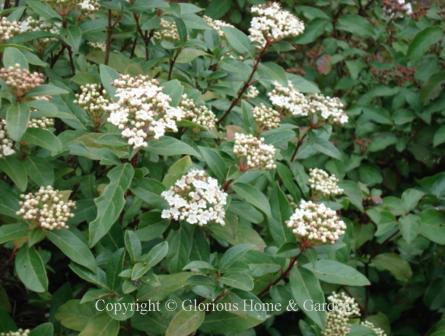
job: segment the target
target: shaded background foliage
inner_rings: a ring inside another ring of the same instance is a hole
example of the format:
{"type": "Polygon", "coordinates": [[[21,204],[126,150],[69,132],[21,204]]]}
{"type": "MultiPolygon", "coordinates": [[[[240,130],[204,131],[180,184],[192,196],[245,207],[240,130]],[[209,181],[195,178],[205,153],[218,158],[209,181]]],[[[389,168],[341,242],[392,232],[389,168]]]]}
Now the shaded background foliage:
{"type": "MultiPolygon", "coordinates": [[[[5,331],[17,326],[30,328],[51,321],[57,335],[73,334],[96,335],[99,327],[108,324],[107,335],[169,334],[179,335],[185,324],[169,312],[137,316],[121,322],[116,316],[94,315],[91,302],[111,291],[126,300],[199,297],[192,289],[197,284],[215,291],[213,272],[200,269],[201,277],[182,270],[192,260],[207,261],[222,272],[237,260],[245,270],[255,271],[234,288],[230,282],[218,286],[228,301],[259,296],[285,270],[298,245],[289,237],[278,237],[269,215],[281,223],[290,216],[292,204],[308,196],[306,169],[319,166],[340,177],[346,195],[332,204],[340,212],[349,226],[344,239],[336,244],[305,251],[299,259],[298,272],[307,272],[303,266],[320,259],[339,262],[360,271],[371,281],[371,287],[306,276],[321,286],[325,294],[341,288],[358,299],[363,315],[392,335],[441,335],[445,330],[442,318],[445,293],[444,253],[445,235],[445,91],[445,43],[443,22],[445,10],[441,1],[415,2],[412,15],[385,14],[382,1],[283,1],[282,5],[303,19],[307,28],[302,36],[275,44],[264,56],[254,81],[262,93],[257,100],[245,101],[224,121],[251,131],[250,106],[262,102],[274,79],[284,83],[290,78],[302,92],[317,92],[340,97],[346,104],[350,122],[342,128],[326,128],[330,143],[321,132],[305,139],[294,162],[291,158],[301,129],[285,127],[262,135],[281,150],[276,174],[250,172],[238,177],[229,141],[224,135],[200,134],[185,124],[182,135],[150,143],[148,149],[133,162],[124,141],[108,125],[96,126],[72,100],[81,83],[102,83],[107,90],[116,73],[146,73],[159,78],[174,100],[179,100],[183,91],[208,104],[220,117],[249,73],[250,67],[238,59],[224,63],[221,69],[210,67],[227,48],[241,54],[244,34],[225,45],[214,36],[203,39],[197,33],[204,23],[196,19],[197,7],[157,1],[137,1],[132,9],[117,1],[105,2],[97,18],[78,23],[76,14],[64,18],[65,31],[43,49],[35,39],[45,37],[48,32],[24,33],[11,40],[9,47],[19,49],[30,65],[45,73],[51,83],[64,92],[47,92],[56,95],[44,109],[57,118],[55,129],[42,148],[41,142],[31,143],[28,155],[7,160],[12,169],[0,160],[2,174],[0,220],[3,225],[19,222],[15,215],[19,193],[47,183],[72,191],[78,207],[62,244],[51,234],[46,237],[34,231],[11,236],[0,226],[1,255],[0,330],[5,331]],[[235,178],[226,229],[210,225],[207,231],[159,219],[163,201],[159,195],[170,180],[165,175],[179,176],[193,164],[207,167],[220,183],[235,178]],[[29,291],[17,278],[13,265],[17,248],[29,240],[35,242],[49,278],[49,287],[42,294],[29,291]],[[107,196],[114,200],[125,196],[125,207],[116,216],[97,218],[98,198],[108,187],[127,182],[112,177],[120,172],[132,181],[125,194],[107,196]],[[182,41],[178,44],[156,42],[145,33],[158,28],[156,16],[160,11],[174,16],[182,41]],[[143,255],[159,253],[165,260],[137,278],[115,277],[119,272],[133,270],[143,250],[143,255]],[[88,240],[88,224],[96,220],[115,226],[96,245],[88,240]],[[111,21],[113,32],[109,51],[91,48],[86,41],[101,42],[108,39],[111,21]],[[77,252],[68,249],[73,242],[82,247],[77,252]],[[242,243],[252,243],[258,250],[248,250],[242,243]],[[36,176],[32,164],[45,174],[36,176]],[[259,270],[264,263],[269,270],[259,270]]],[[[208,314],[197,334],[288,335],[320,335],[320,329],[303,312],[278,314],[272,318],[244,316],[235,321],[217,313],[208,314]]],[[[259,1],[223,0],[195,2],[211,17],[229,21],[246,33],[250,20],[250,7],[259,1]]],[[[284,278],[271,291],[271,301],[291,299],[302,283],[296,275],[288,281],[284,278]]],[[[25,9],[49,20],[59,20],[39,1],[28,1],[17,9],[6,10],[3,14],[21,17],[25,9]]],[[[302,126],[288,119],[286,125],[302,126]]],[[[232,125],[225,129],[231,138],[232,125]]],[[[361,329],[354,335],[365,335],[361,329]]]]}

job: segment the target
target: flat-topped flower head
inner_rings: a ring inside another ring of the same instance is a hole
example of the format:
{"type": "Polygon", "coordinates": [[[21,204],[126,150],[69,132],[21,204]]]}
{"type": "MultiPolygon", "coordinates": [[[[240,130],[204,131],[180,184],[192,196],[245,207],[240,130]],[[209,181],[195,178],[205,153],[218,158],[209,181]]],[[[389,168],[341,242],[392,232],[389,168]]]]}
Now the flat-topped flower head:
{"type": "Polygon", "coordinates": [[[14,141],[8,137],[7,131],[6,128],[6,122],[4,119],[0,118],[0,159],[4,158],[4,157],[12,155],[15,153],[14,146],[14,141]]]}
{"type": "Polygon", "coordinates": [[[312,94],[307,97],[308,102],[307,109],[308,109],[307,114],[318,118],[332,124],[344,124],[348,122],[348,117],[344,110],[344,105],[340,99],[336,97],[331,97],[316,93],[317,94],[312,94]]]}
{"type": "Polygon", "coordinates": [[[56,230],[68,227],[67,222],[70,218],[74,216],[73,211],[76,202],[67,199],[64,193],[50,186],[41,186],[38,191],[34,193],[22,194],[20,202],[20,210],[17,211],[17,215],[34,224],[44,229],[51,230],[56,230]]]}
{"type": "Polygon", "coordinates": [[[135,148],[147,147],[147,141],[151,139],[158,139],[164,135],[167,131],[177,132],[178,130],[176,123],[184,118],[185,114],[181,108],[171,106],[171,98],[163,92],[158,82],[143,75],[135,76],[123,75],[112,83],[117,89],[115,94],[116,99],[105,106],[105,110],[109,113],[108,121],[119,128],[123,137],[127,139],[129,144],[135,148]]]}
{"type": "Polygon", "coordinates": [[[64,14],[68,13],[72,10],[76,9],[86,14],[91,14],[95,12],[100,9],[100,4],[99,0],[46,0],[52,6],[60,13],[64,13],[64,14]]]}
{"type": "Polygon", "coordinates": [[[82,1],[78,1],[78,6],[81,11],[86,12],[90,14],[95,12],[99,10],[100,8],[100,4],[98,0],[80,0],[82,1]]]}
{"type": "Polygon", "coordinates": [[[259,92],[257,88],[253,85],[251,85],[247,90],[245,96],[246,98],[251,99],[256,98],[259,94],[259,92]]]}
{"type": "Polygon", "coordinates": [[[10,21],[5,17],[1,17],[0,22],[0,42],[4,42],[8,40],[14,36],[20,33],[21,29],[20,28],[20,24],[16,21],[10,21]]]}
{"type": "Polygon", "coordinates": [[[346,224],[339,217],[336,212],[322,203],[315,203],[311,201],[302,200],[299,205],[295,210],[293,214],[287,222],[287,226],[292,229],[293,233],[300,239],[308,242],[312,245],[327,244],[334,244],[344,233],[346,229],[346,224]]]}
{"type": "Polygon", "coordinates": [[[17,65],[0,69],[0,76],[11,89],[17,97],[22,97],[28,92],[44,83],[44,78],[43,74],[36,72],[31,72],[27,69],[21,68],[19,64],[15,64],[17,65]]]}
{"type": "Polygon", "coordinates": [[[185,113],[185,119],[189,120],[205,128],[210,129],[215,129],[217,120],[215,115],[207,106],[203,105],[196,105],[196,103],[185,94],[184,94],[180,103],[179,106],[185,113]]]}
{"type": "Polygon", "coordinates": [[[234,27],[234,26],[224,21],[211,18],[211,17],[204,15],[203,18],[206,22],[212,29],[216,31],[219,36],[222,37],[224,36],[224,32],[222,28],[227,27],[234,27]]]}
{"type": "Polygon", "coordinates": [[[53,118],[43,117],[39,118],[31,118],[28,124],[28,128],[41,128],[45,129],[54,127],[54,122],[55,122],[53,118]]]}
{"type": "Polygon", "coordinates": [[[252,113],[257,125],[259,129],[263,130],[267,130],[279,127],[280,121],[280,113],[274,109],[263,104],[259,104],[261,105],[256,106],[252,109],[252,113]]]}
{"type": "Polygon", "coordinates": [[[104,112],[106,107],[110,102],[105,96],[105,92],[100,85],[96,84],[85,84],[80,87],[80,92],[76,94],[76,99],[73,101],[76,103],[86,111],[89,113],[93,120],[95,120],[96,124],[100,124],[102,120],[104,112]]]}
{"type": "Polygon", "coordinates": [[[241,133],[235,133],[235,142],[233,151],[240,161],[240,167],[242,170],[253,169],[259,169],[272,170],[276,168],[275,160],[274,159],[276,150],[274,146],[264,143],[264,138],[257,138],[254,136],[241,133]]]}
{"type": "Polygon", "coordinates": [[[156,30],[153,35],[154,39],[159,40],[173,40],[171,41],[179,40],[179,35],[175,21],[172,19],[161,18],[160,21],[160,25],[159,29],[156,30]]]}
{"type": "Polygon", "coordinates": [[[289,81],[287,86],[284,86],[277,82],[274,83],[274,89],[270,92],[268,94],[270,100],[274,106],[284,111],[285,112],[289,113],[293,116],[300,117],[308,115],[307,106],[308,108],[308,102],[305,96],[301,93],[293,86],[292,82],[289,81]]]}
{"type": "MultiPolygon", "coordinates": [[[[51,33],[55,35],[59,35],[62,28],[62,23],[58,21],[54,22],[50,22],[41,18],[35,18],[31,16],[27,16],[24,20],[20,22],[20,26],[21,32],[47,32],[51,33]]],[[[57,37],[46,37],[38,40],[40,42],[46,43],[57,40],[57,37]]]]}
{"type": "Polygon", "coordinates": [[[304,23],[290,12],[282,9],[279,3],[273,2],[271,5],[263,4],[251,7],[253,16],[249,30],[251,40],[258,43],[259,47],[263,47],[267,43],[271,43],[290,37],[295,37],[301,34],[304,30],[304,23]]]}
{"type": "Polygon", "coordinates": [[[350,297],[343,292],[339,293],[333,292],[327,299],[330,309],[327,314],[326,324],[325,328],[322,333],[322,336],[347,336],[351,330],[350,326],[350,322],[351,318],[360,316],[360,310],[358,305],[354,298],[350,297]]]}
{"type": "Polygon", "coordinates": [[[165,191],[161,194],[166,200],[169,205],[168,209],[163,210],[162,214],[162,218],[188,222],[190,224],[196,224],[200,226],[212,223],[217,223],[225,226],[225,207],[227,200],[227,195],[220,187],[217,180],[211,177],[203,170],[193,170],[180,178],[169,190],[165,191]]]}
{"type": "Polygon", "coordinates": [[[309,184],[311,189],[315,192],[327,197],[331,196],[335,196],[343,193],[345,191],[338,186],[339,180],[335,175],[331,175],[325,171],[319,168],[315,168],[310,170],[309,179],[309,184]]]}
{"type": "Polygon", "coordinates": [[[29,336],[31,331],[28,329],[19,329],[15,331],[4,332],[0,333],[0,336],[29,336]]]}
{"type": "Polygon", "coordinates": [[[373,331],[376,336],[387,336],[386,332],[382,329],[378,327],[375,326],[372,322],[368,321],[364,321],[360,324],[366,327],[372,331],[373,331]]]}

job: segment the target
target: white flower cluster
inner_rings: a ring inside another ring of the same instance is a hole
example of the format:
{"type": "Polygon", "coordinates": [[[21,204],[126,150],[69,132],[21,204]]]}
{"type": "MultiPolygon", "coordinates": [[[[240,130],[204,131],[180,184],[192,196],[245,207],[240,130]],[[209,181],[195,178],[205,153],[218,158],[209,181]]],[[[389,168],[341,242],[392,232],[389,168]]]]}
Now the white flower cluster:
{"type": "Polygon", "coordinates": [[[413,13],[413,4],[404,0],[383,0],[383,8],[386,15],[390,17],[401,17],[404,15],[412,15],[413,13]]]}
{"type": "Polygon", "coordinates": [[[329,173],[319,168],[315,168],[310,170],[309,176],[309,180],[308,180],[310,187],[313,191],[317,192],[324,196],[333,196],[341,194],[345,191],[337,185],[339,181],[335,175],[329,175],[329,173]]]}
{"type": "Polygon", "coordinates": [[[213,222],[223,225],[225,225],[225,207],[227,200],[227,195],[220,187],[217,180],[208,176],[206,172],[202,170],[192,170],[181,178],[168,190],[160,194],[165,198],[169,205],[168,209],[163,210],[162,217],[166,219],[183,220],[191,224],[197,224],[201,226],[213,222]]]}
{"type": "Polygon", "coordinates": [[[75,215],[71,212],[75,206],[75,201],[67,200],[65,196],[61,191],[55,189],[51,186],[41,186],[38,191],[34,193],[22,194],[20,202],[20,210],[17,211],[17,215],[45,229],[52,230],[66,228],[68,228],[67,221],[75,215]]]}
{"type": "Polygon", "coordinates": [[[227,27],[233,27],[233,25],[221,20],[217,20],[210,17],[204,15],[203,18],[210,27],[217,32],[220,37],[222,37],[224,36],[224,32],[222,29],[222,28],[227,27]]]}
{"type": "Polygon", "coordinates": [[[0,159],[7,156],[11,155],[15,153],[14,146],[14,141],[8,137],[6,129],[6,121],[0,118],[0,159]]]}
{"type": "Polygon", "coordinates": [[[245,96],[246,96],[247,99],[252,99],[257,97],[259,93],[258,89],[253,85],[251,85],[246,92],[245,96]]]}
{"type": "Polygon", "coordinates": [[[104,42],[90,41],[89,40],[88,45],[93,48],[98,49],[105,52],[106,50],[106,43],[104,42]]]}
{"type": "Polygon", "coordinates": [[[81,0],[80,2],[79,0],[78,6],[82,11],[86,12],[91,13],[95,12],[100,9],[100,4],[98,0],[81,0]]]}
{"type": "Polygon", "coordinates": [[[376,336],[387,336],[386,332],[382,329],[378,327],[375,326],[372,322],[368,321],[364,321],[360,324],[362,325],[373,331],[376,336]]]}
{"type": "Polygon", "coordinates": [[[5,17],[1,17],[0,22],[0,42],[4,42],[8,40],[14,36],[20,33],[20,26],[18,22],[16,21],[10,21],[5,17]]]}
{"type": "Polygon", "coordinates": [[[252,7],[252,12],[255,16],[252,18],[250,29],[249,27],[250,38],[253,42],[257,42],[262,47],[267,43],[278,41],[288,37],[299,36],[304,30],[304,23],[299,19],[288,11],[282,9],[279,3],[275,2],[269,5],[264,5],[264,4],[252,7]]]}
{"type": "Polygon", "coordinates": [[[26,93],[40,85],[44,83],[44,77],[41,73],[35,72],[30,72],[29,70],[21,68],[19,64],[15,64],[17,65],[0,69],[0,78],[4,80],[7,85],[13,90],[16,97],[23,97],[26,93]]]}
{"type": "Polygon", "coordinates": [[[235,138],[235,142],[233,150],[234,154],[240,159],[240,167],[245,167],[246,169],[262,169],[271,170],[276,168],[275,160],[274,159],[276,150],[274,146],[264,143],[264,138],[257,138],[252,135],[248,135],[241,133],[235,133],[234,138],[235,138]]]}
{"type": "Polygon", "coordinates": [[[95,12],[100,9],[100,2],[97,0],[47,0],[48,3],[56,8],[56,10],[60,12],[67,13],[71,10],[77,8],[82,11],[88,14],[95,12]]]}
{"type": "Polygon", "coordinates": [[[310,117],[314,119],[321,119],[327,122],[335,124],[344,124],[348,122],[348,117],[344,110],[344,106],[340,99],[335,97],[329,97],[318,93],[305,96],[296,89],[289,80],[287,88],[278,83],[274,83],[274,90],[268,94],[269,98],[274,106],[279,107],[297,117],[310,117]]]}
{"type": "Polygon", "coordinates": [[[205,128],[210,129],[215,129],[217,120],[215,115],[207,106],[203,105],[196,105],[196,103],[185,94],[184,94],[180,103],[179,106],[185,113],[185,118],[205,128]]]}
{"type": "Polygon", "coordinates": [[[155,31],[153,35],[154,39],[159,40],[179,40],[179,35],[176,24],[175,22],[169,19],[161,18],[160,21],[160,26],[159,30],[155,31]]]}
{"type": "Polygon", "coordinates": [[[346,224],[339,217],[335,211],[329,208],[322,203],[316,203],[309,201],[301,200],[299,205],[295,210],[293,214],[287,222],[287,226],[292,229],[293,233],[300,239],[308,241],[312,244],[324,244],[329,243],[334,244],[346,230],[346,224]]]}
{"type": "Polygon", "coordinates": [[[280,113],[272,108],[264,105],[265,104],[261,104],[256,106],[252,109],[252,113],[258,127],[262,130],[266,130],[279,127],[280,121],[280,113]]]}
{"type": "Polygon", "coordinates": [[[170,106],[171,98],[163,92],[157,80],[149,79],[149,76],[139,75],[134,77],[127,75],[123,75],[112,83],[117,89],[115,95],[117,97],[116,101],[108,103],[104,109],[110,113],[108,121],[119,128],[123,137],[128,139],[128,143],[135,148],[147,147],[147,140],[152,138],[158,139],[164,135],[168,129],[176,133],[178,131],[176,123],[184,118],[184,111],[178,107],[170,106]]]}
{"type": "Polygon", "coordinates": [[[50,128],[54,126],[54,120],[53,118],[44,117],[40,118],[31,118],[28,124],[28,128],[50,128]]]}
{"type": "Polygon", "coordinates": [[[307,101],[304,95],[294,88],[293,84],[289,81],[287,87],[282,85],[277,82],[274,83],[274,89],[268,93],[269,98],[273,105],[284,110],[285,111],[290,113],[294,116],[300,117],[301,116],[307,116],[307,101]]]}
{"type": "Polygon", "coordinates": [[[97,84],[85,84],[80,87],[80,92],[76,94],[76,99],[73,101],[76,103],[86,111],[90,114],[91,118],[95,121],[96,125],[101,125],[104,112],[106,107],[110,102],[105,96],[104,90],[97,84]]]}
{"type": "Polygon", "coordinates": [[[28,329],[18,329],[17,331],[13,331],[5,332],[0,333],[0,336],[29,336],[31,331],[28,329]]]}
{"type": "MultiPolygon", "coordinates": [[[[49,22],[41,18],[36,19],[31,16],[27,16],[25,20],[21,21],[20,26],[22,32],[48,32],[59,36],[62,26],[61,22],[57,21],[58,22],[49,22]]],[[[58,38],[44,38],[40,40],[45,43],[53,41],[58,38]]]]}
{"type": "Polygon", "coordinates": [[[359,317],[360,313],[359,307],[354,298],[350,297],[343,292],[338,294],[334,292],[328,298],[329,304],[334,308],[327,313],[326,326],[322,333],[322,336],[347,336],[351,330],[350,325],[350,319],[356,316],[359,317]]]}

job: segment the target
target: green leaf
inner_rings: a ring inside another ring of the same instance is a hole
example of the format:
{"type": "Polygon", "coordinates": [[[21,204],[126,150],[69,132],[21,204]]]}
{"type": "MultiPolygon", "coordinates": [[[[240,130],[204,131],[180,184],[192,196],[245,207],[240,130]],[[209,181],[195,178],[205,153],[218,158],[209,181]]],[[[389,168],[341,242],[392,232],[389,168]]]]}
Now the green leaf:
{"type": "Polygon", "coordinates": [[[162,182],[167,188],[171,187],[175,182],[189,170],[192,165],[193,164],[191,159],[190,156],[185,156],[177,161],[172,165],[170,167],[162,182]]]}
{"type": "Polygon", "coordinates": [[[30,248],[26,245],[19,250],[16,256],[15,261],[15,270],[19,278],[22,282],[29,290],[34,291],[40,293],[45,293],[48,289],[48,279],[44,263],[41,256],[34,248],[30,248]]]}
{"type": "Polygon", "coordinates": [[[367,38],[373,37],[375,33],[373,25],[365,18],[361,16],[352,14],[348,15],[341,16],[338,20],[336,28],[339,30],[348,32],[360,37],[367,38]]]}
{"type": "Polygon", "coordinates": [[[252,47],[250,39],[242,32],[239,30],[233,27],[223,27],[222,29],[229,44],[234,50],[241,54],[252,54],[252,47]]]}
{"type": "Polygon", "coordinates": [[[271,217],[271,210],[269,202],[266,196],[262,192],[248,184],[240,183],[237,182],[231,186],[231,189],[234,190],[237,195],[242,199],[256,207],[260,210],[263,211],[266,216],[271,217]]]}
{"type": "Polygon", "coordinates": [[[134,170],[130,163],[126,163],[112,169],[107,175],[110,181],[101,195],[94,200],[97,207],[97,216],[95,220],[89,224],[89,244],[92,248],[101,238],[105,236],[117,220],[125,205],[125,193],[130,186],[134,175],[134,170]]]}
{"type": "Polygon", "coordinates": [[[185,64],[190,63],[196,58],[200,56],[207,55],[205,51],[197,49],[191,48],[186,48],[182,49],[178,56],[176,60],[176,63],[181,64],[185,64]]]}
{"type": "Polygon", "coordinates": [[[150,268],[154,267],[166,257],[169,251],[169,245],[167,241],[165,241],[156,245],[151,249],[147,255],[142,258],[147,262],[147,263],[149,267],[150,268]]]}
{"type": "Polygon", "coordinates": [[[203,159],[206,163],[211,171],[217,178],[220,181],[224,181],[226,177],[227,172],[227,168],[226,164],[221,156],[217,150],[211,148],[199,146],[199,150],[201,154],[203,159]]]}
{"type": "Polygon", "coordinates": [[[77,25],[72,25],[67,29],[63,31],[62,32],[62,37],[65,42],[70,46],[71,46],[73,51],[76,53],[78,52],[80,45],[82,41],[82,32],[79,26],[77,25]]]}
{"type": "Polygon", "coordinates": [[[102,84],[109,96],[114,96],[116,90],[112,85],[113,81],[118,78],[119,78],[120,74],[117,71],[107,65],[101,64],[99,66],[100,73],[100,77],[102,84]]]}
{"type": "Polygon", "coordinates": [[[141,242],[138,236],[134,231],[128,230],[125,233],[124,238],[125,246],[130,258],[133,262],[137,261],[140,257],[142,252],[142,249],[141,242]]]}
{"type": "Polygon", "coordinates": [[[433,139],[433,143],[434,147],[436,147],[444,143],[445,143],[445,125],[442,125],[435,133],[433,139]]]}
{"type": "Polygon", "coordinates": [[[306,269],[294,267],[290,272],[289,281],[293,297],[301,310],[303,312],[313,321],[319,326],[323,327],[326,316],[325,312],[312,309],[308,309],[307,305],[308,301],[312,304],[323,304],[325,301],[323,291],[318,280],[313,273],[306,269]]]}
{"type": "Polygon", "coordinates": [[[246,272],[230,272],[230,271],[226,273],[220,278],[220,282],[225,285],[234,288],[240,289],[246,291],[251,291],[254,287],[254,282],[252,277],[246,272]]]}
{"type": "Polygon", "coordinates": [[[369,281],[363,274],[359,272],[355,269],[349,266],[334,260],[329,260],[323,259],[303,265],[303,267],[313,272],[316,277],[320,280],[329,283],[351,286],[364,286],[371,285],[369,281]]]}
{"type": "Polygon", "coordinates": [[[40,16],[46,19],[52,19],[56,18],[60,20],[62,20],[60,16],[57,12],[52,9],[52,7],[47,4],[46,3],[39,0],[27,0],[26,3],[33,11],[34,12],[40,16]]]}
{"type": "Polygon", "coordinates": [[[57,154],[62,151],[62,143],[53,133],[46,129],[40,128],[28,128],[24,134],[22,140],[31,144],[39,146],[46,149],[51,152],[53,156],[57,154]]]}
{"type": "Polygon", "coordinates": [[[9,137],[15,141],[19,141],[27,129],[28,124],[30,117],[31,112],[27,105],[23,104],[13,104],[9,106],[6,112],[6,123],[7,123],[6,127],[9,137]]]}
{"type": "Polygon", "coordinates": [[[52,84],[44,84],[46,85],[41,85],[30,91],[27,95],[29,97],[47,96],[62,95],[70,93],[66,90],[62,88],[56,86],[52,84]]]}
{"type": "Polygon", "coordinates": [[[45,158],[28,156],[25,161],[25,165],[29,178],[38,185],[53,185],[54,181],[54,171],[52,165],[48,163],[47,159],[45,158]]]}
{"type": "Polygon", "coordinates": [[[113,319],[107,314],[103,313],[94,316],[89,320],[84,329],[80,332],[79,336],[118,336],[120,327],[119,321],[113,319]]]}
{"type": "Polygon", "coordinates": [[[216,1],[211,1],[206,10],[206,15],[207,15],[215,19],[219,19],[225,16],[230,9],[232,5],[232,0],[220,0],[216,1]]]}
{"type": "Polygon", "coordinates": [[[432,45],[436,43],[442,39],[443,35],[443,30],[439,27],[432,26],[434,27],[429,27],[423,30],[417,34],[411,43],[409,47],[407,55],[410,59],[415,60],[419,59],[430,49],[432,45]]]}
{"type": "Polygon", "coordinates": [[[406,189],[402,194],[402,198],[403,206],[406,213],[415,209],[418,203],[423,197],[425,193],[419,190],[413,189],[406,189]]]}
{"type": "Polygon", "coordinates": [[[316,18],[308,23],[305,27],[303,34],[299,36],[295,39],[295,43],[298,44],[303,45],[308,44],[314,42],[317,38],[321,36],[330,24],[331,23],[327,20],[323,18],[316,18]]]}
{"type": "Polygon", "coordinates": [[[181,141],[168,136],[164,136],[158,140],[149,141],[146,150],[152,153],[163,156],[186,155],[191,155],[200,158],[199,154],[194,148],[187,144],[181,141]]]}
{"type": "Polygon", "coordinates": [[[53,336],[54,334],[54,327],[52,323],[48,322],[43,324],[42,324],[35,328],[30,332],[29,336],[53,336]]]}
{"type": "Polygon", "coordinates": [[[21,68],[26,69],[30,68],[27,59],[23,53],[18,49],[16,48],[9,47],[4,50],[3,59],[3,63],[4,67],[13,67],[17,64],[19,64],[21,68]]]}
{"type": "Polygon", "coordinates": [[[399,219],[399,223],[400,231],[404,239],[409,243],[413,242],[416,237],[418,236],[420,229],[421,222],[419,217],[416,215],[409,214],[406,216],[404,216],[399,219]]]}
{"type": "Polygon", "coordinates": [[[398,280],[402,282],[406,282],[412,277],[413,273],[409,263],[400,257],[400,255],[393,253],[382,253],[373,258],[370,265],[378,269],[379,270],[388,271],[398,280]]]}
{"type": "Polygon", "coordinates": [[[170,322],[166,331],[166,336],[186,336],[192,334],[200,327],[203,322],[205,318],[205,311],[194,311],[196,310],[188,311],[182,310],[176,314],[170,322]]]}
{"type": "Polygon", "coordinates": [[[71,231],[66,229],[61,230],[48,232],[48,236],[49,240],[61,250],[68,258],[77,263],[85,267],[94,272],[95,272],[97,267],[95,259],[87,244],[71,231]]]}
{"type": "Polygon", "coordinates": [[[420,215],[421,223],[420,230],[420,234],[432,241],[436,243],[441,245],[445,245],[445,213],[438,211],[434,209],[425,209],[420,215]]]}
{"type": "Polygon", "coordinates": [[[0,226],[0,245],[5,243],[26,237],[29,231],[28,225],[20,223],[21,224],[4,224],[0,226]]]}
{"type": "Polygon", "coordinates": [[[22,161],[13,156],[9,156],[4,159],[0,159],[0,171],[3,171],[15,184],[20,191],[25,191],[27,187],[28,181],[27,172],[25,167],[22,161]]]}

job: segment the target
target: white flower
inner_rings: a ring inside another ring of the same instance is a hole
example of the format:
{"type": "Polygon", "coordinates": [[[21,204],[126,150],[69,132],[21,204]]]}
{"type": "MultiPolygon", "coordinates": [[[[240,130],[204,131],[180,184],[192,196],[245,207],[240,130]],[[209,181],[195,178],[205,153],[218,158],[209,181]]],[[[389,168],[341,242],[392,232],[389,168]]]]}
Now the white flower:
{"type": "Polygon", "coordinates": [[[251,40],[258,43],[261,48],[268,42],[274,42],[289,37],[300,35],[304,30],[304,23],[288,11],[281,9],[280,4],[275,2],[270,5],[264,5],[264,4],[252,7],[252,13],[254,14],[249,31],[251,40]]]}
{"type": "Polygon", "coordinates": [[[155,31],[153,35],[154,39],[159,40],[179,40],[179,35],[176,24],[173,20],[164,18],[160,18],[160,26],[159,30],[155,31]]]}
{"type": "Polygon", "coordinates": [[[301,200],[300,204],[295,210],[293,214],[286,223],[288,227],[292,229],[293,233],[300,239],[308,241],[312,244],[325,244],[329,243],[334,244],[346,230],[346,224],[340,219],[335,211],[327,207],[323,204],[310,201],[301,200]]]}
{"type": "Polygon", "coordinates": [[[251,85],[246,92],[245,96],[249,99],[252,99],[257,97],[259,93],[258,89],[253,85],[251,85]]]}
{"type": "Polygon", "coordinates": [[[203,18],[209,26],[217,32],[220,37],[222,37],[224,36],[224,32],[222,29],[222,28],[227,27],[233,27],[233,25],[221,20],[216,20],[210,17],[204,15],[203,18]]]}
{"type": "Polygon", "coordinates": [[[375,326],[372,322],[368,321],[364,321],[360,324],[362,325],[373,331],[376,336],[387,336],[387,335],[384,330],[375,326]]]}
{"type": "Polygon", "coordinates": [[[240,133],[235,133],[235,142],[233,150],[234,154],[240,159],[240,167],[245,165],[247,169],[262,169],[271,170],[277,168],[274,160],[276,150],[274,146],[265,144],[263,138],[257,138],[253,136],[240,133]]]}
{"type": "Polygon", "coordinates": [[[50,128],[54,126],[54,119],[52,118],[43,117],[41,118],[31,118],[28,124],[28,128],[50,128]]]}
{"type": "Polygon", "coordinates": [[[31,222],[42,228],[50,230],[68,228],[67,221],[75,215],[71,212],[75,206],[75,202],[70,200],[65,200],[65,196],[63,192],[55,189],[51,186],[41,186],[38,191],[34,193],[22,194],[20,202],[20,210],[17,211],[17,215],[22,217],[26,220],[31,222]]]}
{"type": "Polygon", "coordinates": [[[117,97],[116,102],[110,102],[104,106],[104,110],[109,112],[108,121],[119,128],[122,136],[128,139],[128,143],[135,148],[146,147],[148,139],[158,139],[164,135],[169,130],[174,132],[178,131],[176,123],[184,118],[185,114],[181,108],[170,106],[171,98],[163,92],[157,81],[142,75],[132,77],[128,75],[123,75],[112,83],[117,88],[115,96],[117,97]]]}
{"type": "Polygon", "coordinates": [[[16,96],[17,97],[22,97],[28,92],[37,87],[43,84],[44,80],[43,74],[36,72],[31,72],[27,69],[21,68],[20,64],[14,64],[16,65],[5,68],[0,68],[0,78],[4,80],[6,84],[10,87],[16,96]]]}
{"type": "Polygon", "coordinates": [[[197,105],[192,99],[188,98],[186,94],[184,94],[180,103],[179,107],[183,110],[185,114],[185,118],[205,128],[210,129],[216,129],[216,117],[214,113],[208,108],[204,105],[197,105]]]}
{"type": "Polygon", "coordinates": [[[344,105],[339,98],[335,97],[331,97],[316,93],[308,96],[308,115],[315,116],[328,122],[334,124],[344,124],[348,122],[348,117],[344,111],[344,105]]]}
{"type": "Polygon", "coordinates": [[[21,29],[20,28],[20,24],[16,21],[10,21],[5,17],[1,17],[0,22],[0,42],[4,42],[8,40],[14,36],[20,33],[21,29]]]}
{"type": "MultiPolygon", "coordinates": [[[[24,20],[20,22],[20,27],[22,32],[48,32],[56,35],[60,34],[60,31],[62,27],[62,23],[58,21],[54,22],[49,22],[41,18],[36,19],[31,16],[27,16],[24,20]]],[[[38,40],[45,43],[57,40],[57,38],[47,37],[38,40]]]]}
{"type": "Polygon", "coordinates": [[[13,148],[14,146],[14,141],[8,137],[6,129],[6,121],[0,118],[0,159],[7,156],[14,154],[15,152],[13,148]]]}
{"type": "Polygon", "coordinates": [[[201,170],[192,170],[177,181],[169,190],[165,191],[161,194],[166,200],[169,205],[168,209],[163,210],[162,214],[162,218],[171,219],[179,221],[185,221],[191,224],[197,224],[201,226],[213,222],[223,225],[225,225],[225,207],[227,200],[227,194],[220,188],[216,179],[209,177],[205,171],[201,170]]]}
{"type": "Polygon", "coordinates": [[[106,43],[104,42],[93,41],[89,41],[88,44],[89,46],[93,48],[98,49],[105,52],[106,50],[106,43]]]}
{"type": "Polygon", "coordinates": [[[299,117],[308,115],[307,108],[308,102],[304,95],[294,88],[293,84],[289,81],[287,87],[282,85],[277,82],[274,83],[274,89],[270,92],[268,94],[270,100],[274,106],[284,110],[285,111],[290,113],[291,115],[299,117]]]}
{"type": "Polygon", "coordinates": [[[354,317],[360,317],[360,312],[359,307],[354,298],[348,296],[343,292],[338,294],[334,292],[328,298],[329,306],[333,308],[327,313],[326,326],[322,333],[322,336],[344,336],[348,335],[351,329],[350,326],[350,319],[354,317]]]}
{"type": "Polygon", "coordinates": [[[280,121],[280,113],[272,108],[268,107],[263,104],[259,104],[261,105],[256,106],[252,109],[252,113],[256,122],[257,126],[262,130],[266,130],[279,127],[280,121]]]}
{"type": "Polygon", "coordinates": [[[339,179],[334,175],[330,175],[325,171],[321,169],[315,168],[310,170],[309,179],[309,184],[312,190],[319,193],[324,196],[333,196],[341,194],[345,191],[338,186],[339,179]]]}
{"type": "Polygon", "coordinates": [[[28,329],[18,329],[17,331],[13,331],[5,332],[0,333],[0,336],[29,336],[31,331],[28,329]]]}
{"type": "Polygon", "coordinates": [[[103,89],[97,84],[85,84],[80,87],[80,92],[76,94],[76,99],[73,101],[76,103],[86,111],[90,114],[91,118],[95,121],[96,125],[100,125],[102,121],[104,112],[107,104],[110,104],[109,100],[105,97],[105,93],[103,89]]]}

